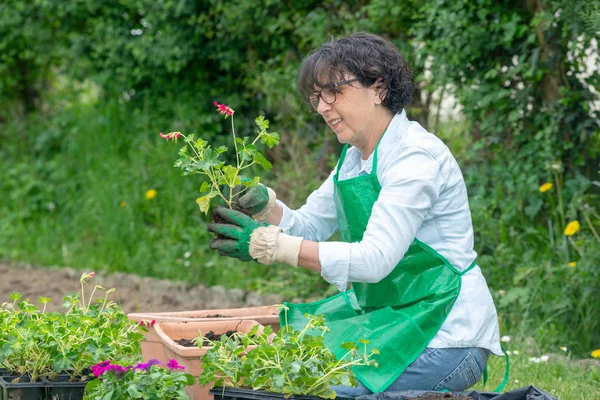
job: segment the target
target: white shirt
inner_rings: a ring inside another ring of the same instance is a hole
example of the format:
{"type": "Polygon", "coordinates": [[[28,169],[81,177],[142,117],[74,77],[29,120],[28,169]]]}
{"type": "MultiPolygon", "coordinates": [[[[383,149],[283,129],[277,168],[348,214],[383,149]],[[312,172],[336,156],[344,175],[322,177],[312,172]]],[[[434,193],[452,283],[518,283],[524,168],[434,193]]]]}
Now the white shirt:
{"type": "MultiPolygon", "coordinates": [[[[322,277],[341,291],[347,290],[348,282],[376,283],[386,277],[403,257],[415,237],[437,251],[459,270],[466,270],[477,257],[473,247],[473,231],[466,188],[460,168],[449,150],[441,140],[421,127],[418,123],[409,121],[404,111],[393,118],[378,147],[377,177],[381,186],[379,197],[375,203],[362,241],[353,243],[325,242],[338,228],[336,209],[333,198],[335,168],[321,187],[309,196],[305,205],[294,211],[278,201],[283,210],[280,226],[287,234],[318,242],[322,277]]],[[[435,348],[462,347],[480,347],[502,356],[499,340],[499,331],[496,310],[485,279],[478,265],[462,277],[462,287],[456,302],[440,330],[428,346],[435,348]]],[[[339,181],[371,173],[373,153],[361,167],[361,154],[357,148],[350,146],[339,174],[339,181]]]]}

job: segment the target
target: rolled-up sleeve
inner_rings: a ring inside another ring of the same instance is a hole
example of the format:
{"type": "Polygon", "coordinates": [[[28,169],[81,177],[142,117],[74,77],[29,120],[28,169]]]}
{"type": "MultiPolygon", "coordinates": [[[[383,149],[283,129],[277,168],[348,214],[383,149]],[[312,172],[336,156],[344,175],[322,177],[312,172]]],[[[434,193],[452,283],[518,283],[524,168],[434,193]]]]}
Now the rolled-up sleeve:
{"type": "Polygon", "coordinates": [[[376,283],[386,277],[396,266],[408,249],[425,218],[438,198],[444,184],[444,180],[440,164],[428,151],[419,147],[408,147],[383,168],[378,178],[382,188],[378,198],[373,207],[366,231],[361,241],[352,243],[324,242],[319,244],[319,258],[322,270],[321,276],[340,290],[345,290],[349,282],[376,283]]]}

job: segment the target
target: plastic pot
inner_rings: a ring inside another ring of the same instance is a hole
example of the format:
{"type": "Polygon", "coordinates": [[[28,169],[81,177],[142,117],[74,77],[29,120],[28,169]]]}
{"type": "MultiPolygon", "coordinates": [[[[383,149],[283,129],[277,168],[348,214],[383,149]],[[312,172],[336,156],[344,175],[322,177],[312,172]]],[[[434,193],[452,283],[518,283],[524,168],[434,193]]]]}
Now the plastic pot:
{"type": "Polygon", "coordinates": [[[45,382],[30,382],[28,377],[21,377],[17,383],[13,381],[20,377],[5,375],[0,377],[0,386],[1,392],[0,399],[7,400],[17,399],[20,400],[46,400],[45,387],[45,382]]]}
{"type": "MultiPolygon", "coordinates": [[[[284,394],[270,392],[259,390],[255,390],[240,388],[231,388],[215,387],[209,391],[214,396],[214,400],[271,400],[281,399],[296,400],[322,400],[322,398],[317,396],[293,395],[286,398],[284,394]]],[[[350,397],[337,396],[335,400],[350,400],[350,397]]]]}

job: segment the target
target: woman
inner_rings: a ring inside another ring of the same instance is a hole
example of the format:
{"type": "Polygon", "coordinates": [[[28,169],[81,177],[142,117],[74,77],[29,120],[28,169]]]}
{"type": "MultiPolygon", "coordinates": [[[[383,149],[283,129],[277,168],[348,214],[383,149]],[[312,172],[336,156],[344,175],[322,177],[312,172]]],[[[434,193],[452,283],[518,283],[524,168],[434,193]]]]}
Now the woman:
{"type": "Polygon", "coordinates": [[[288,323],[301,325],[304,312],[324,314],[332,331],[327,344],[336,355],[340,343],[365,338],[380,351],[379,368],[363,367],[353,370],[361,384],[356,388],[334,387],[338,395],[357,396],[381,391],[420,390],[465,390],[480,379],[489,353],[501,355],[496,311],[487,284],[475,260],[473,233],[466,189],[460,169],[450,151],[438,138],[407,118],[404,108],[410,101],[414,85],[409,69],[396,48],[382,37],[360,32],[326,44],[304,59],[299,76],[299,86],[302,95],[331,128],[340,142],[346,144],[335,169],[319,189],[311,194],[302,208],[293,211],[277,200],[273,190],[258,185],[239,197],[239,205],[251,212],[255,220],[224,207],[214,211],[231,223],[210,225],[208,230],[231,238],[212,240],[210,246],[221,254],[266,264],[281,262],[314,270],[340,290],[340,294],[316,303],[290,306],[288,323]],[[341,242],[324,242],[338,229],[341,235],[341,242]],[[354,290],[346,291],[349,282],[354,290]]]}

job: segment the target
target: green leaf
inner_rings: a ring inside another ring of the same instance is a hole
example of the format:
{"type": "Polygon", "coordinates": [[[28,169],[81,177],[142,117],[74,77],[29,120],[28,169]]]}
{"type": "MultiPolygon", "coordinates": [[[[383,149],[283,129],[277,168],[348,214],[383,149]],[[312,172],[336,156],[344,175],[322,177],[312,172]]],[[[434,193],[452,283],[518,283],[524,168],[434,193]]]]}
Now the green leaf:
{"type": "Polygon", "coordinates": [[[261,131],[268,129],[269,125],[269,120],[265,119],[266,118],[262,115],[259,115],[255,120],[256,125],[258,126],[261,131]]]}
{"type": "Polygon", "coordinates": [[[242,184],[246,187],[251,187],[259,185],[260,177],[256,176],[250,180],[246,180],[242,181],[242,184]]]}
{"type": "Polygon", "coordinates": [[[200,211],[206,214],[208,214],[208,213],[210,206],[210,198],[206,197],[208,196],[203,196],[196,199],[197,204],[199,205],[200,211]]]}
{"type": "Polygon", "coordinates": [[[101,400],[112,400],[115,390],[111,390],[102,396],[101,400]]]}
{"type": "Polygon", "coordinates": [[[341,344],[340,347],[348,350],[352,350],[356,348],[355,344],[352,342],[345,342],[341,344]]]}
{"type": "Polygon", "coordinates": [[[191,135],[187,135],[184,140],[187,143],[194,144],[195,136],[194,134],[189,134],[191,135]]]}
{"type": "Polygon", "coordinates": [[[135,399],[139,399],[143,397],[142,393],[138,391],[137,387],[135,385],[130,385],[127,389],[127,393],[133,398],[135,399]]]}
{"type": "Polygon", "coordinates": [[[185,374],[183,375],[185,378],[185,385],[188,386],[192,386],[196,382],[196,378],[193,375],[189,374],[185,374]]]}
{"type": "Polygon", "coordinates": [[[262,154],[258,153],[257,152],[254,156],[254,162],[259,165],[262,166],[265,171],[269,171],[273,166],[272,165],[262,154]]]}
{"type": "Polygon", "coordinates": [[[268,133],[269,132],[265,132],[260,134],[261,142],[262,143],[266,145],[270,148],[272,148],[279,143],[280,138],[278,132],[274,132],[268,133]]]}
{"type": "Polygon", "coordinates": [[[257,152],[256,148],[252,145],[248,145],[248,146],[244,148],[239,152],[240,156],[241,161],[249,161],[253,159],[253,157],[257,152]]]}
{"type": "Polygon", "coordinates": [[[225,176],[226,182],[231,183],[233,183],[234,186],[241,183],[241,179],[239,176],[239,169],[228,165],[223,167],[223,172],[225,176]]]}
{"type": "Polygon", "coordinates": [[[211,199],[215,197],[219,196],[220,192],[216,190],[212,190],[212,191],[208,193],[205,197],[208,197],[206,198],[211,199]]]}
{"type": "Polygon", "coordinates": [[[205,149],[208,143],[208,142],[202,139],[199,139],[194,142],[194,147],[199,151],[201,151],[205,149]]]}
{"type": "Polygon", "coordinates": [[[200,192],[205,192],[209,191],[212,187],[212,184],[207,181],[204,181],[201,186],[200,188],[200,192]]]}

